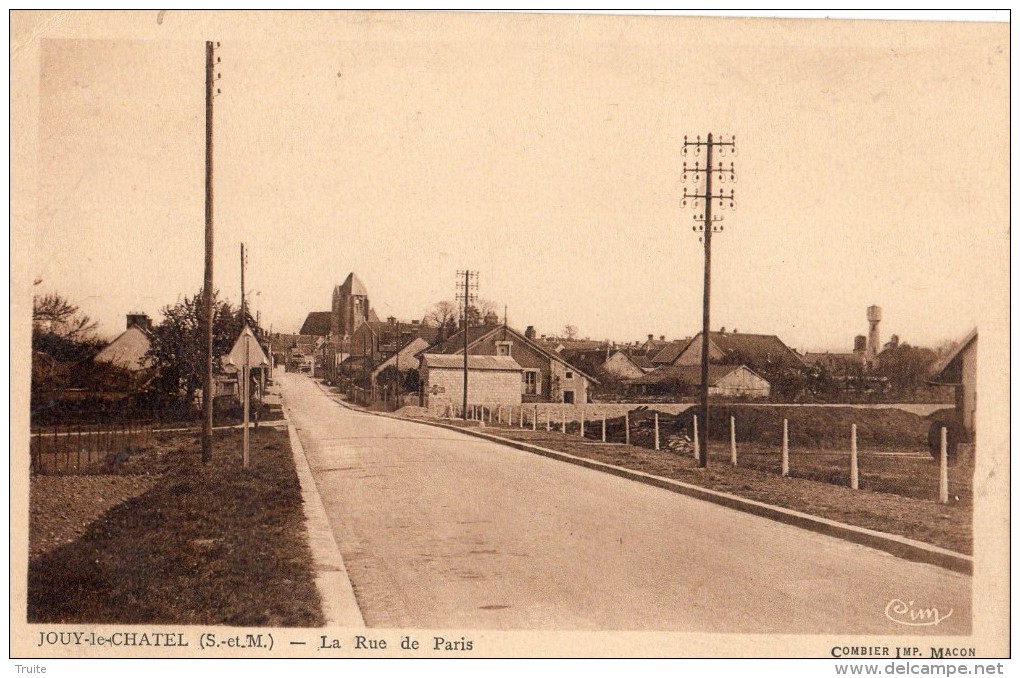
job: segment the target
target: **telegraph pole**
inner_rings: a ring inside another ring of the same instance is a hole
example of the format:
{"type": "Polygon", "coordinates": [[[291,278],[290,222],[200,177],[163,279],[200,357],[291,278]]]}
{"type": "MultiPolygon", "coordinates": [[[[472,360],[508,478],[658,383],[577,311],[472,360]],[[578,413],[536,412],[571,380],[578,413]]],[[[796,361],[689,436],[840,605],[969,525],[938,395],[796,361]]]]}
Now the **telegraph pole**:
{"type": "Polygon", "coordinates": [[[470,304],[477,298],[478,278],[478,271],[463,270],[458,272],[458,276],[463,275],[463,281],[458,280],[457,286],[460,290],[457,295],[457,299],[463,301],[463,326],[464,348],[463,381],[463,405],[462,418],[467,421],[468,415],[467,409],[468,405],[468,312],[470,304]]]}
{"type": "Polygon", "coordinates": [[[695,185],[693,193],[684,188],[682,205],[687,206],[689,200],[694,207],[704,206],[704,214],[694,216],[697,223],[692,230],[703,233],[704,253],[703,317],[701,351],[701,399],[700,408],[702,436],[698,459],[699,467],[708,467],[709,433],[709,353],[711,262],[711,239],[714,232],[723,230],[721,216],[712,216],[712,207],[714,200],[721,209],[727,202],[730,209],[735,207],[733,188],[727,195],[720,187],[717,194],[712,191],[713,176],[720,182],[735,182],[736,178],[732,160],[726,169],[721,162],[713,166],[713,151],[717,150],[720,155],[735,154],[735,138],[715,140],[710,132],[704,142],[698,135],[693,142],[685,135],[682,150],[683,155],[688,155],[691,148],[699,157],[704,149],[706,160],[704,167],[697,160],[692,168],[683,162],[682,181],[687,183],[689,175],[695,185]]]}
{"type": "Polygon", "coordinates": [[[206,360],[203,396],[203,416],[201,460],[206,463],[211,459],[212,447],[214,384],[213,373],[213,253],[214,249],[213,224],[213,109],[215,70],[215,63],[219,61],[218,57],[214,58],[214,50],[220,44],[206,41],[206,98],[205,167],[205,257],[203,298],[205,353],[206,360]]]}
{"type": "Polygon", "coordinates": [[[241,291],[240,314],[242,326],[242,330],[246,325],[246,307],[245,284],[245,278],[246,258],[245,245],[242,241],[240,244],[240,279],[241,291]]]}

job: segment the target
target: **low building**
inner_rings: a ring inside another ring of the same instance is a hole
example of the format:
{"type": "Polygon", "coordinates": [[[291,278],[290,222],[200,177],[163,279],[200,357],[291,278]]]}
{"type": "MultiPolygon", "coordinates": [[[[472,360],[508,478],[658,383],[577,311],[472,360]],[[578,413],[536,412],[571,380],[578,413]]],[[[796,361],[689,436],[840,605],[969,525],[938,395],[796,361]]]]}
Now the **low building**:
{"type": "MultiPolygon", "coordinates": [[[[523,334],[505,325],[469,327],[467,334],[467,354],[472,355],[503,356],[513,357],[523,369],[521,388],[523,402],[544,402],[583,403],[589,400],[591,387],[599,383],[596,378],[548,348],[543,343],[529,339],[523,334]]],[[[465,336],[462,330],[428,349],[425,354],[463,354],[465,350],[465,336]]]]}
{"type": "MultiPolygon", "coordinates": [[[[663,395],[683,397],[696,396],[701,392],[701,370],[700,365],[662,366],[627,384],[628,393],[639,395],[663,395]]],[[[744,365],[719,365],[713,364],[708,366],[709,396],[733,398],[763,398],[770,396],[770,383],[744,365]]]]}
{"type": "MultiPolygon", "coordinates": [[[[523,368],[511,356],[467,355],[468,386],[468,405],[503,406],[521,405],[522,400],[522,380],[523,368]]],[[[451,354],[426,354],[421,355],[421,383],[422,405],[435,414],[459,413],[463,405],[464,391],[464,356],[451,354]]]]}
{"type": "Polygon", "coordinates": [[[955,400],[956,410],[968,440],[973,441],[975,437],[975,423],[977,368],[976,364],[978,331],[975,327],[965,336],[935,368],[932,381],[936,383],[955,386],[955,400]]]}

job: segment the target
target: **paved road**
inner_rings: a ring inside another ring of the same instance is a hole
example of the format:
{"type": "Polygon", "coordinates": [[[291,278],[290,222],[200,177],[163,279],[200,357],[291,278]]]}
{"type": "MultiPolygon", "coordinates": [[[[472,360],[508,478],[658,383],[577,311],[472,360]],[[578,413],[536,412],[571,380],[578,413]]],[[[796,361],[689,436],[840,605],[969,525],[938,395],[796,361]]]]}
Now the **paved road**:
{"type": "Polygon", "coordinates": [[[970,626],[971,578],[609,475],[504,447],[447,430],[350,411],[334,402],[315,382],[303,375],[281,374],[285,405],[302,441],[368,627],[482,629],[577,629],[859,634],[866,633],[968,633],[970,626]],[[935,606],[948,618],[936,627],[910,627],[890,622],[884,612],[893,598],[914,603],[915,608],[935,606]]]}

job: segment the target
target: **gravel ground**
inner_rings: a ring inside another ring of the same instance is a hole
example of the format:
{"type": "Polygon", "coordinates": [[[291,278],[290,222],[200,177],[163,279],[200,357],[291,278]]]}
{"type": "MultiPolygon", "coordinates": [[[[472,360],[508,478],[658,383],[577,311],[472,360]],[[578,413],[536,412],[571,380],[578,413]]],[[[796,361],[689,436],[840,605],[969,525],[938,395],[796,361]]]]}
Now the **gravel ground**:
{"type": "Polygon", "coordinates": [[[31,479],[30,494],[30,558],[46,553],[59,546],[73,541],[83,534],[87,526],[111,508],[145,492],[157,481],[154,476],[107,475],[65,475],[61,476],[36,476],[31,479]]]}

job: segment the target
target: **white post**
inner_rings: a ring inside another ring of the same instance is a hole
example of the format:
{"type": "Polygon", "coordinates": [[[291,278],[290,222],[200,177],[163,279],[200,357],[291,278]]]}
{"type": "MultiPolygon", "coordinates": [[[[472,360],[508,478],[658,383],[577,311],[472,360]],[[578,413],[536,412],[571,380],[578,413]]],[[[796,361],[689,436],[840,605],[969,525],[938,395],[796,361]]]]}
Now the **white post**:
{"type": "Polygon", "coordinates": [[[659,420],[658,412],[654,412],[654,450],[660,450],[659,420]]]}
{"type": "Polygon", "coordinates": [[[857,446],[857,429],[856,424],[851,424],[851,450],[850,483],[851,489],[858,490],[859,488],[858,451],[857,446]]]}
{"type": "Polygon", "coordinates": [[[694,457],[696,461],[700,461],[700,452],[698,432],[698,422],[697,415],[693,415],[693,437],[694,457]]]}
{"type": "Polygon", "coordinates": [[[942,426],[940,438],[940,457],[939,462],[940,466],[939,479],[939,501],[944,504],[949,502],[948,471],[948,451],[947,428],[942,426]]]}
{"type": "Polygon", "coordinates": [[[551,431],[551,412],[549,407],[547,405],[546,410],[546,415],[547,413],[546,422],[546,432],[551,431]]]}
{"type": "Polygon", "coordinates": [[[730,436],[731,458],[732,465],[736,466],[738,462],[737,457],[737,453],[735,433],[735,416],[730,416],[730,436]]]}
{"type": "Polygon", "coordinates": [[[497,423],[501,425],[502,423],[502,407],[501,403],[497,405],[497,423]]]}
{"type": "Polygon", "coordinates": [[[782,457],[781,464],[781,473],[783,477],[789,477],[789,454],[788,431],[788,420],[784,418],[783,423],[782,457]]]}
{"type": "Polygon", "coordinates": [[[583,406],[580,413],[580,437],[584,438],[585,432],[584,433],[585,418],[585,412],[583,406]]]}
{"type": "Polygon", "coordinates": [[[561,433],[566,434],[566,413],[565,408],[561,408],[561,433]]]}
{"type": "Polygon", "coordinates": [[[606,441],[606,418],[604,415],[602,418],[601,439],[604,444],[606,441]]]}
{"type": "Polygon", "coordinates": [[[537,405],[535,405],[533,411],[532,426],[532,430],[535,431],[537,430],[537,424],[538,414],[539,414],[537,405]]]}
{"type": "Polygon", "coordinates": [[[250,349],[247,334],[242,334],[245,344],[244,362],[241,377],[243,381],[243,439],[242,443],[243,453],[243,467],[248,469],[250,464],[249,455],[249,448],[250,444],[249,433],[249,408],[250,402],[249,373],[250,349]]]}
{"type": "Polygon", "coordinates": [[[520,408],[519,425],[520,428],[524,428],[524,408],[523,403],[520,408]]]}
{"type": "Polygon", "coordinates": [[[629,410],[625,414],[625,444],[630,445],[629,415],[629,410]]]}

